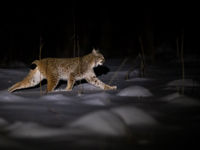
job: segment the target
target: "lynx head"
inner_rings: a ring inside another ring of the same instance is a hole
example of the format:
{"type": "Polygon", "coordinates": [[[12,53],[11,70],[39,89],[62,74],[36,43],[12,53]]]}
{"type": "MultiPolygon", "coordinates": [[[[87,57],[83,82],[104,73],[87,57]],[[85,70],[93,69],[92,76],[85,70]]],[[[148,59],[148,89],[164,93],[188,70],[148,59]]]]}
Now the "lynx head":
{"type": "Polygon", "coordinates": [[[104,56],[97,50],[93,49],[92,52],[93,56],[95,56],[95,67],[96,67],[100,65],[104,65],[103,64],[105,61],[104,56]]]}

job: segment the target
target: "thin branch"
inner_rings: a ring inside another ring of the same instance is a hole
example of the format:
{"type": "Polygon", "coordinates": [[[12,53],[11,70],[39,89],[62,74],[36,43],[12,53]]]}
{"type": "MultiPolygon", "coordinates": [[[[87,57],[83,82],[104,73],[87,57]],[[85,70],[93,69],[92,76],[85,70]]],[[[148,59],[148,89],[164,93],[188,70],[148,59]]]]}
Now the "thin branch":
{"type": "MultiPolygon", "coordinates": [[[[42,39],[40,36],[40,45],[39,58],[39,59],[41,63],[42,55],[42,50],[43,46],[42,39]]],[[[42,86],[41,83],[42,85],[41,80],[41,73],[40,75],[40,95],[42,95],[42,86]]]]}
{"type": "MultiPolygon", "coordinates": [[[[181,43],[181,57],[182,71],[182,79],[183,83],[185,79],[185,71],[184,58],[184,53],[183,49],[184,43],[184,29],[182,30],[181,43]]],[[[184,84],[182,87],[182,94],[184,94],[184,84]]]]}
{"type": "Polygon", "coordinates": [[[145,75],[145,56],[143,44],[142,38],[140,35],[139,40],[141,48],[141,55],[139,55],[141,59],[141,77],[144,77],[145,75]]]}
{"type": "Polygon", "coordinates": [[[110,78],[109,85],[110,85],[116,77],[118,73],[122,68],[125,64],[127,62],[128,58],[125,58],[122,62],[118,68],[115,72],[111,79],[110,78]]]}

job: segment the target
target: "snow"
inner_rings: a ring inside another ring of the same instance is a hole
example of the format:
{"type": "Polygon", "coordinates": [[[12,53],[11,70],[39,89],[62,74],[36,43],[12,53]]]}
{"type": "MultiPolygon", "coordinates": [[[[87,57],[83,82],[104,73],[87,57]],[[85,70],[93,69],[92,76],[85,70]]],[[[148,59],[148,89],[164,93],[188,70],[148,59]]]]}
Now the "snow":
{"type": "Polygon", "coordinates": [[[173,86],[184,87],[182,86],[187,87],[193,87],[200,86],[197,82],[198,81],[191,80],[193,79],[186,79],[182,80],[184,79],[178,79],[180,80],[175,80],[171,81],[166,85],[170,86],[173,86]]]}
{"type": "Polygon", "coordinates": [[[162,99],[171,103],[173,103],[189,106],[200,106],[200,101],[196,99],[185,96],[180,94],[176,92],[176,93],[171,94],[164,97],[162,99]]]}
{"type": "Polygon", "coordinates": [[[141,78],[135,77],[137,78],[131,78],[125,81],[134,82],[140,82],[151,81],[153,79],[147,78],[141,78]]]}
{"type": "Polygon", "coordinates": [[[132,86],[128,87],[122,90],[118,93],[119,96],[123,96],[138,97],[147,97],[152,96],[152,93],[147,89],[141,86],[132,86]]]}
{"type": "Polygon", "coordinates": [[[78,88],[82,88],[87,91],[87,90],[92,91],[100,91],[102,90],[90,84],[86,83],[85,84],[79,85],[78,88]]]}
{"type": "Polygon", "coordinates": [[[146,125],[156,125],[157,123],[157,121],[151,116],[146,112],[142,110],[135,107],[125,106],[121,107],[112,109],[112,113],[113,112],[121,117],[127,125],[133,125],[137,126],[146,125]]]}
{"type": "Polygon", "coordinates": [[[60,129],[52,128],[45,127],[36,123],[28,122],[29,123],[17,122],[16,123],[9,125],[6,129],[6,131],[8,131],[10,136],[14,137],[23,138],[42,138],[54,136],[62,135],[66,132],[65,131],[64,129],[60,129]]]}
{"type": "MultiPolygon", "coordinates": [[[[102,91],[102,90],[94,86],[87,83],[82,83],[82,84],[75,87],[73,88],[76,89],[83,89],[85,91],[102,91]]],[[[64,88],[59,88],[54,90],[56,91],[54,92],[60,92],[65,91],[66,93],[66,89],[64,88]]]]}
{"type": "Polygon", "coordinates": [[[173,93],[162,98],[164,99],[162,100],[171,101],[175,99],[180,97],[181,96],[178,92],[174,92],[176,93],[173,93]]]}
{"type": "Polygon", "coordinates": [[[8,125],[7,121],[3,120],[5,119],[0,119],[0,127],[3,127],[8,126],[4,129],[8,132],[9,132],[9,136],[13,137],[22,138],[46,138],[50,137],[61,136],[69,134],[73,135],[77,133],[77,131],[75,130],[82,131],[82,133],[92,134],[96,134],[114,136],[118,136],[127,134],[127,127],[130,125],[134,125],[138,126],[145,125],[156,125],[156,120],[154,119],[149,115],[140,109],[133,107],[125,106],[127,107],[120,107],[114,108],[110,110],[105,110],[93,112],[90,113],[82,116],[68,125],[66,124],[63,126],[59,128],[55,128],[49,127],[32,122],[25,122],[18,121],[8,125]]]}
{"type": "Polygon", "coordinates": [[[71,127],[75,127],[80,129],[80,128],[88,131],[89,132],[95,132],[99,134],[108,135],[116,135],[114,136],[122,135],[126,133],[126,125],[122,122],[120,118],[111,112],[107,111],[96,111],[98,112],[91,113],[81,117],[81,118],[75,121],[70,124],[71,127]]]}
{"type": "Polygon", "coordinates": [[[55,95],[50,94],[52,95],[47,95],[40,97],[43,99],[49,101],[61,101],[69,99],[62,94],[53,94],[55,95]]]}
{"type": "Polygon", "coordinates": [[[2,118],[0,118],[0,128],[4,127],[4,126],[8,125],[8,122],[2,118]]]}
{"type": "Polygon", "coordinates": [[[22,97],[14,95],[6,91],[0,91],[0,95],[1,99],[0,97],[0,102],[16,102],[19,101],[17,102],[22,101],[26,100],[22,97]]]}
{"type": "MultiPolygon", "coordinates": [[[[176,64],[171,67],[165,65],[146,67],[147,76],[143,78],[139,78],[139,68],[136,67],[130,74],[130,77],[127,81],[125,78],[132,65],[128,61],[120,70],[118,68],[123,60],[110,61],[107,65],[110,70],[107,74],[100,75],[98,78],[107,84],[112,81],[111,85],[117,85],[117,90],[111,90],[105,91],[87,83],[82,83],[75,86],[70,93],[65,90],[67,84],[62,84],[53,92],[40,94],[40,87],[36,87],[29,89],[20,90],[13,93],[7,92],[8,87],[25,77],[28,71],[26,67],[4,69],[0,69],[0,148],[5,147],[31,149],[31,146],[35,146],[38,150],[46,148],[54,149],[51,145],[62,145],[73,146],[67,149],[73,149],[74,145],[78,149],[85,146],[94,149],[102,149],[99,146],[105,145],[102,150],[115,145],[115,149],[123,149],[127,145],[136,146],[134,145],[147,146],[161,144],[159,145],[182,142],[185,138],[189,142],[189,136],[192,140],[196,140],[194,134],[199,134],[200,116],[199,109],[200,105],[199,94],[200,89],[199,82],[200,71],[192,67],[187,68],[186,78],[183,82],[177,74],[176,64]],[[184,95],[177,92],[177,87],[185,87],[184,95]],[[36,147],[34,143],[40,143],[36,147]],[[29,144],[26,143],[28,139],[29,144]]],[[[42,85],[43,92],[47,85],[42,85]]]]}
{"type": "Polygon", "coordinates": [[[84,104],[95,105],[105,105],[109,103],[110,101],[111,95],[107,93],[103,92],[99,93],[98,93],[87,95],[83,95],[83,100],[82,100],[84,104]]]}

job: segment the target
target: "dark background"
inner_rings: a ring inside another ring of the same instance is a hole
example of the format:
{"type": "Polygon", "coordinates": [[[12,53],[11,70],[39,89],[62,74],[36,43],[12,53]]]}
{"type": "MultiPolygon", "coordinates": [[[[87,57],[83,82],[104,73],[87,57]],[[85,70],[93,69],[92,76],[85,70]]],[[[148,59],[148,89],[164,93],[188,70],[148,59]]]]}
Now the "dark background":
{"type": "Polygon", "coordinates": [[[146,55],[155,60],[164,55],[172,55],[176,56],[178,38],[179,47],[181,47],[181,40],[184,39],[184,51],[185,55],[190,54],[197,54],[199,50],[199,9],[197,4],[183,4],[183,2],[178,4],[166,2],[158,3],[155,5],[144,2],[139,3],[122,1],[117,2],[97,1],[66,1],[65,4],[52,3],[52,4],[47,3],[43,4],[37,3],[21,4],[9,4],[0,6],[0,49],[1,47],[0,63],[5,65],[16,60],[28,64],[34,60],[39,58],[39,54],[40,44],[43,43],[42,54],[42,58],[47,57],[70,57],[87,54],[94,48],[98,48],[104,54],[106,58],[136,57],[141,51],[141,44],[143,47],[146,55]]]}

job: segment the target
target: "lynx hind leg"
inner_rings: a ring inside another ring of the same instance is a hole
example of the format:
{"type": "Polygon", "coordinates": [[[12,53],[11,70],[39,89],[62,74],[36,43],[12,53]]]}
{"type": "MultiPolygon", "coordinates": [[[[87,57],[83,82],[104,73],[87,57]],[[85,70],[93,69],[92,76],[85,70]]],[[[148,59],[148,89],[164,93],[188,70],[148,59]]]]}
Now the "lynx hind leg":
{"type": "Polygon", "coordinates": [[[38,69],[39,68],[34,68],[36,69],[30,70],[30,71],[26,77],[21,81],[15,84],[7,90],[10,92],[13,92],[17,90],[27,88],[32,87],[36,85],[41,81],[45,78],[44,77],[40,72],[38,69]]]}
{"type": "Polygon", "coordinates": [[[91,77],[86,79],[88,83],[89,82],[91,84],[104,90],[113,90],[117,89],[117,86],[111,86],[106,84],[101,81],[95,76],[91,77]]]}

